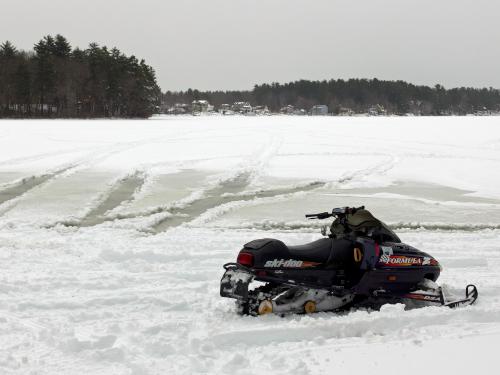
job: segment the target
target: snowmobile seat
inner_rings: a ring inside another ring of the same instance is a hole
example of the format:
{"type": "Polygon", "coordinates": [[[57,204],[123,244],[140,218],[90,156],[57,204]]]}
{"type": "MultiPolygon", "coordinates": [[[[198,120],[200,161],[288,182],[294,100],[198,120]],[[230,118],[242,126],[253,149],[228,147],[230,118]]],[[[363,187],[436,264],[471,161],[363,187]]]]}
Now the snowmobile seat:
{"type": "Polygon", "coordinates": [[[332,251],[333,247],[333,243],[332,239],[328,238],[323,238],[316,241],[307,244],[295,246],[287,246],[289,252],[292,257],[298,260],[318,262],[319,263],[324,263],[328,262],[331,256],[332,251]]]}

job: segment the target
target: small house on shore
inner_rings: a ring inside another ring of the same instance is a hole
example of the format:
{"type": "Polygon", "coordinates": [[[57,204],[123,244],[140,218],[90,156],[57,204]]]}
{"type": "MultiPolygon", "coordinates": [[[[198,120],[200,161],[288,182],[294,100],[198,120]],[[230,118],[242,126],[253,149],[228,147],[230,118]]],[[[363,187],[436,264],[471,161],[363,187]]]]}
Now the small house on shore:
{"type": "Polygon", "coordinates": [[[311,115],[314,116],[324,116],[328,115],[328,112],[329,110],[327,105],[316,105],[312,107],[311,111],[311,115]]]}

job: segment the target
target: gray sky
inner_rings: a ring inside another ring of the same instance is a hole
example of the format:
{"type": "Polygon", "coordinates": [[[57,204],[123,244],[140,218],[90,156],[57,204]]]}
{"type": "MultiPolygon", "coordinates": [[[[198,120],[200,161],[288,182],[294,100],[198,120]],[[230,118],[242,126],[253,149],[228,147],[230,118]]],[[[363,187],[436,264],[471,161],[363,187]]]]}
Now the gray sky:
{"type": "Polygon", "coordinates": [[[0,0],[0,40],[10,40],[20,48],[29,49],[44,35],[62,33],[76,46],[86,47],[91,40],[111,47],[116,46],[124,52],[144,59],[155,68],[162,90],[197,89],[251,89],[254,84],[274,81],[285,82],[300,79],[361,78],[400,79],[419,84],[441,83],[447,87],[464,86],[492,86],[500,89],[500,1],[494,0],[217,0],[0,0]]]}

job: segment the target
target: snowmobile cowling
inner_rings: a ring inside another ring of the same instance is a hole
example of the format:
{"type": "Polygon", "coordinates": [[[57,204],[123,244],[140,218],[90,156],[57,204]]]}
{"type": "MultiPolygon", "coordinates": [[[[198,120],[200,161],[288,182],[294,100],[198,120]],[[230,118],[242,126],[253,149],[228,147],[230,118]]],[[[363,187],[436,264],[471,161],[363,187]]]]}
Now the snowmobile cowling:
{"type": "Polygon", "coordinates": [[[335,209],[330,213],[307,215],[308,218],[320,218],[335,217],[329,236],[304,245],[290,246],[277,239],[266,238],[254,240],[244,245],[238,255],[236,263],[229,263],[224,266],[226,272],[222,278],[220,292],[221,296],[236,299],[239,313],[254,315],[273,312],[282,314],[337,310],[358,306],[377,308],[384,304],[410,301],[423,304],[434,303],[455,307],[473,303],[477,298],[477,289],[470,284],[467,288],[465,299],[449,302],[436,282],[440,274],[441,267],[436,259],[428,254],[401,242],[395,233],[363,207],[355,208],[344,207],[335,209]],[[263,285],[251,290],[252,281],[259,281],[263,285]]]}

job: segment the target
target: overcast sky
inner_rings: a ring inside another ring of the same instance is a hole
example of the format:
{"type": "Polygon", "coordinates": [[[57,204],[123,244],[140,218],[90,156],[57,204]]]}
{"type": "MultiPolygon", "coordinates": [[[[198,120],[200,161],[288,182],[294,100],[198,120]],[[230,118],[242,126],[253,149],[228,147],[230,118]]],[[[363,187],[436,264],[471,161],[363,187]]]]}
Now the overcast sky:
{"type": "Polygon", "coordinates": [[[207,0],[0,0],[0,40],[10,40],[20,48],[30,49],[43,35],[61,33],[71,41],[73,46],[86,47],[91,40],[111,47],[116,46],[127,54],[135,54],[154,67],[162,90],[199,89],[251,89],[255,83],[284,82],[300,79],[361,78],[398,79],[429,85],[440,83],[447,87],[464,86],[492,86],[500,89],[500,0],[207,0]]]}

